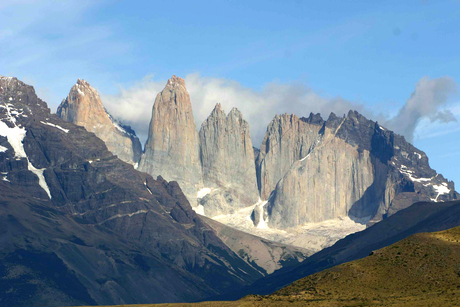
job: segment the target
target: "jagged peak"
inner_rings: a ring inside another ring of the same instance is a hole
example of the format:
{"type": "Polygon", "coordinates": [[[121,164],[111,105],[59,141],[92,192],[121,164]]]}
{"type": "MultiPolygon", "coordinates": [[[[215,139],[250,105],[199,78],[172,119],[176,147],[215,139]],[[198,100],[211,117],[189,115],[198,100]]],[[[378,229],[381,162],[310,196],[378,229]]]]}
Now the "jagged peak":
{"type": "Polygon", "coordinates": [[[220,113],[224,113],[225,115],[225,112],[222,107],[220,103],[217,103],[214,108],[212,112],[213,113],[217,112],[220,113]]]}
{"type": "Polygon", "coordinates": [[[175,75],[173,75],[167,82],[166,87],[174,87],[178,85],[183,86],[185,89],[185,80],[182,78],[175,75]]]}
{"type": "Polygon", "coordinates": [[[299,119],[309,124],[319,125],[323,125],[324,124],[324,120],[319,112],[315,114],[311,112],[308,118],[303,117],[299,119]]]}
{"type": "Polygon", "coordinates": [[[237,117],[241,119],[243,119],[243,117],[242,113],[238,108],[234,107],[233,107],[229,113],[228,116],[237,117]]]}
{"type": "Polygon", "coordinates": [[[3,80],[12,81],[10,80],[17,79],[15,77],[11,77],[0,75],[0,79],[3,80]]]}
{"type": "Polygon", "coordinates": [[[99,97],[99,95],[96,89],[91,86],[86,80],[82,79],[78,79],[75,85],[71,88],[71,92],[75,92],[80,96],[84,96],[87,94],[94,95],[97,97],[99,97]]]}

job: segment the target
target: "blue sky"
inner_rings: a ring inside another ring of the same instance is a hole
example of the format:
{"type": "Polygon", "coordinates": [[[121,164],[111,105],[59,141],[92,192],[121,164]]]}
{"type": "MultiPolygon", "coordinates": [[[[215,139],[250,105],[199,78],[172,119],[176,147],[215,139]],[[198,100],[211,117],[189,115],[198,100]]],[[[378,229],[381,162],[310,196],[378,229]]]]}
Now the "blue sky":
{"type": "Polygon", "coordinates": [[[460,106],[457,83],[460,79],[460,1],[160,1],[96,1],[82,0],[58,1],[2,0],[0,4],[0,74],[17,77],[35,86],[38,93],[54,111],[78,78],[84,78],[99,90],[109,110],[134,126],[143,137],[155,95],[173,73],[186,78],[198,124],[210,111],[214,103],[224,100],[227,112],[231,106],[238,106],[251,124],[255,146],[259,145],[264,127],[275,113],[286,112],[304,116],[314,111],[343,113],[347,108],[356,108],[367,116],[386,123],[399,132],[407,134],[410,129],[398,131],[401,121],[392,120],[403,109],[407,112],[398,118],[414,124],[414,144],[429,155],[432,167],[453,181],[460,182],[460,123],[460,106]],[[411,108],[405,108],[416,88],[420,97],[411,108]],[[422,110],[416,118],[408,119],[420,105],[422,110]],[[446,112],[450,112],[448,117],[441,117],[446,112]],[[424,95],[432,97],[425,102],[424,95]]]}

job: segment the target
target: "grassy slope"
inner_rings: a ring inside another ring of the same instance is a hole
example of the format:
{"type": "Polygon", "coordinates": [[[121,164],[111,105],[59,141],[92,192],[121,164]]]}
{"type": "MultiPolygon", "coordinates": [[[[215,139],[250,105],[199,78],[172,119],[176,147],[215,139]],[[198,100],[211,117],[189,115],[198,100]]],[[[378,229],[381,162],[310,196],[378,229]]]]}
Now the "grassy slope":
{"type": "MultiPolygon", "coordinates": [[[[198,304],[163,304],[154,306],[306,306],[460,306],[460,226],[446,231],[417,234],[407,238],[397,243],[379,250],[365,258],[340,265],[301,279],[269,296],[249,296],[239,301],[233,302],[205,302],[198,304]]],[[[145,307],[153,305],[137,305],[145,307]]]]}

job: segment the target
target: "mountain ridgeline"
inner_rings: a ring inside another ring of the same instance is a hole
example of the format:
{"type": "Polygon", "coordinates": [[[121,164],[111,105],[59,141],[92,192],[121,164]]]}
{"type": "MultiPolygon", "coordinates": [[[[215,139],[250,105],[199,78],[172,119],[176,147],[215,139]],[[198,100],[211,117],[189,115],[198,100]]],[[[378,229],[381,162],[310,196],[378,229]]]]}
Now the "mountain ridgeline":
{"type": "MultiPolygon", "coordinates": [[[[14,78],[0,77],[0,306],[27,306],[100,305],[154,302],[193,301],[224,292],[237,285],[247,285],[264,275],[265,271],[243,259],[219,239],[215,230],[207,225],[193,210],[176,182],[168,182],[160,177],[156,179],[145,173],[135,170],[132,165],[121,161],[109,151],[103,141],[85,129],[51,114],[45,102],[38,98],[33,88],[14,78]]],[[[266,245],[267,254],[272,246],[266,245]]],[[[280,256],[276,260],[288,260],[280,256]]],[[[277,249],[285,249],[278,244],[277,249]]]]}
{"type": "MultiPolygon", "coordinates": [[[[447,201],[459,198],[453,184],[428,166],[428,157],[400,136],[354,111],[342,116],[337,116],[332,112],[326,121],[317,113],[305,118],[287,114],[278,115],[269,123],[266,134],[259,151],[253,147],[249,126],[240,111],[234,107],[227,115],[218,103],[197,132],[191,102],[184,79],[174,76],[167,83],[163,91],[158,94],[153,107],[148,138],[144,151],[139,160],[139,170],[178,182],[195,211],[212,218],[224,214],[231,214],[240,209],[256,204],[252,218],[255,226],[262,222],[271,228],[282,229],[348,216],[357,222],[373,224],[418,201],[447,201]]],[[[77,123],[69,105],[73,95],[78,97],[79,88],[74,89],[58,110],[58,116],[77,123]]],[[[110,145],[113,138],[107,133],[95,133],[110,145]]],[[[134,153],[132,159],[118,154],[122,160],[136,163],[134,153]]],[[[94,103],[100,103],[100,99],[92,99],[94,103]]],[[[128,143],[127,147],[138,148],[128,143]]],[[[90,122],[84,126],[95,126],[90,122]]]]}

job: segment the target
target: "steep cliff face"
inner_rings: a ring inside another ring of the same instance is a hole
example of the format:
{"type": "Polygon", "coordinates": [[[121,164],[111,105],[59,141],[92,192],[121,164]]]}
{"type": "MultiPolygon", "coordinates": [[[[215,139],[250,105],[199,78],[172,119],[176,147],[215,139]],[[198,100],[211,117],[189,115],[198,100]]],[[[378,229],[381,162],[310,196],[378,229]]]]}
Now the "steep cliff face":
{"type": "Polygon", "coordinates": [[[0,297],[4,306],[116,305],[123,304],[196,301],[220,293],[233,286],[247,285],[262,275],[225,245],[192,209],[177,183],[163,180],[135,170],[132,165],[123,162],[108,151],[103,141],[82,127],[63,120],[50,112],[45,103],[37,97],[33,88],[14,78],[0,78],[0,243],[0,297]]]}
{"type": "Polygon", "coordinates": [[[311,114],[308,119],[303,118],[301,119],[294,115],[283,114],[282,116],[276,115],[268,126],[266,135],[262,143],[257,160],[257,169],[258,183],[262,200],[268,198],[278,182],[286,173],[291,167],[293,163],[299,160],[307,155],[317,143],[320,136],[319,131],[321,129],[323,121],[318,115],[311,114]]]}
{"type": "MultiPolygon", "coordinates": [[[[356,112],[350,111],[347,116],[339,117],[332,114],[326,122],[318,119],[306,121],[322,124],[316,135],[310,135],[309,139],[316,140],[309,148],[309,152],[304,156],[294,161],[276,185],[264,209],[264,214],[270,227],[283,229],[300,225],[348,216],[358,221],[372,224],[418,201],[444,201],[456,199],[458,196],[454,189],[453,182],[449,182],[429,167],[426,155],[405,141],[403,137],[396,135],[356,112]]],[[[264,169],[263,160],[259,160],[260,178],[274,178],[279,175],[279,168],[271,168],[276,175],[271,174],[267,175],[268,169],[264,169]]],[[[285,165],[286,158],[277,148],[272,155],[275,164],[285,165]]],[[[268,129],[265,140],[269,140],[272,134],[277,136],[284,126],[277,129],[268,129]]],[[[277,117],[274,122],[279,122],[277,117]]]]}
{"type": "Polygon", "coordinates": [[[157,95],[153,108],[149,131],[149,135],[145,147],[139,166],[139,170],[146,172],[155,177],[159,175],[169,181],[177,181],[192,204],[196,203],[196,193],[202,186],[202,171],[199,153],[199,139],[194,119],[189,95],[185,86],[185,81],[181,78],[173,76],[167,83],[163,91],[157,95]]]}
{"type": "Polygon", "coordinates": [[[244,120],[240,111],[234,107],[227,116],[218,103],[211,114],[203,123],[199,133],[204,186],[211,190],[207,195],[199,199],[199,203],[203,206],[205,214],[211,217],[217,215],[231,213],[233,210],[251,205],[258,201],[259,195],[257,187],[253,148],[248,123],[244,120]]]}
{"type": "Polygon", "coordinates": [[[96,90],[86,81],[78,79],[77,83],[72,87],[67,98],[63,100],[57,110],[57,115],[61,118],[77,125],[85,127],[87,131],[94,133],[105,142],[110,151],[124,161],[133,164],[138,163],[142,152],[142,148],[139,140],[130,127],[124,126],[111,117],[104,108],[100,97],[96,90]]]}

